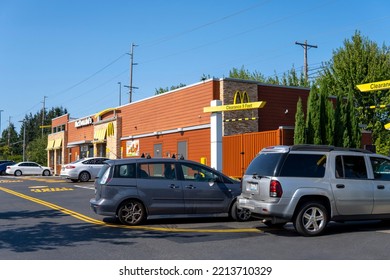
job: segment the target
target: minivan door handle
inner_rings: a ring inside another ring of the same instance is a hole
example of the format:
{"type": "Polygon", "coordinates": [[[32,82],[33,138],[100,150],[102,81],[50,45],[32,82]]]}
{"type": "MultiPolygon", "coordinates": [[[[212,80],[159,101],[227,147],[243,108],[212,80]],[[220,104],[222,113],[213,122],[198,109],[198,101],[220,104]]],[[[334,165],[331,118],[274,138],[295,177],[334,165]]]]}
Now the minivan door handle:
{"type": "Polygon", "coordinates": [[[186,188],[189,189],[195,189],[196,187],[192,185],[187,185],[186,188]]]}
{"type": "Polygon", "coordinates": [[[385,189],[385,186],[383,185],[377,185],[377,189],[385,189]]]}
{"type": "Polygon", "coordinates": [[[174,185],[176,184],[171,184],[170,187],[172,189],[177,189],[181,186],[174,185]]]}
{"type": "Polygon", "coordinates": [[[345,185],[343,184],[338,184],[337,183],[336,188],[342,189],[340,188],[345,188],[345,185]]]}

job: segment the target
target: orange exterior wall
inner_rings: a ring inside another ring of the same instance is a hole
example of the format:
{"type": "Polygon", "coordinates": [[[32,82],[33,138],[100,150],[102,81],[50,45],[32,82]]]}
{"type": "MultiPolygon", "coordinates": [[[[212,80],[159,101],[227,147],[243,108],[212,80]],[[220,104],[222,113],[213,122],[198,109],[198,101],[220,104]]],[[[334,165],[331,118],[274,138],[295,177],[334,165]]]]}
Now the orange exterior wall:
{"type": "MultiPolygon", "coordinates": [[[[201,158],[205,158],[209,163],[210,159],[210,129],[202,129],[198,130],[187,131],[180,133],[174,133],[156,136],[152,136],[144,138],[138,139],[140,148],[140,155],[144,153],[146,155],[148,154],[154,157],[154,144],[162,144],[162,149],[161,153],[162,157],[171,157],[173,155],[178,153],[178,142],[183,141],[187,141],[187,152],[188,154],[187,159],[199,162],[201,161],[201,158]]],[[[123,152],[122,158],[126,158],[126,144],[127,140],[123,140],[121,144],[121,149],[123,152]]]]}
{"type": "Polygon", "coordinates": [[[140,102],[135,102],[119,108],[120,114],[124,119],[122,126],[122,137],[132,136],[177,128],[206,124],[210,123],[210,113],[204,113],[203,110],[204,107],[210,106],[210,102],[213,98],[213,91],[216,81],[210,81],[181,89],[147,99],[140,102]]]}

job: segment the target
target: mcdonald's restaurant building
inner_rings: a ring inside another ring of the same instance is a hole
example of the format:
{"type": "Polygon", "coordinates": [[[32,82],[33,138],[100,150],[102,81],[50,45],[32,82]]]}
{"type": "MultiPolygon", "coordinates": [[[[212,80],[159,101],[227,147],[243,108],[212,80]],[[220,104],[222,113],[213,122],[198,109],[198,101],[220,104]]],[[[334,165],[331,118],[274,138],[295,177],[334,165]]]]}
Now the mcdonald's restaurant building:
{"type": "Polygon", "coordinates": [[[104,108],[95,114],[78,118],[71,118],[69,114],[52,119],[52,130],[48,137],[47,155],[48,165],[54,168],[56,174],[60,173],[62,165],[84,157],[103,156],[111,159],[146,156],[157,157],[169,157],[176,156],[204,163],[215,168],[212,159],[218,154],[222,161],[222,171],[231,176],[239,176],[244,168],[258,151],[265,146],[280,144],[292,144],[297,102],[301,97],[305,110],[310,88],[304,88],[279,86],[264,84],[253,81],[225,78],[218,79],[214,78],[175,90],[114,108],[104,108]],[[221,138],[215,137],[215,134],[221,134],[221,138]],[[212,117],[217,115],[216,122],[212,117]]]}

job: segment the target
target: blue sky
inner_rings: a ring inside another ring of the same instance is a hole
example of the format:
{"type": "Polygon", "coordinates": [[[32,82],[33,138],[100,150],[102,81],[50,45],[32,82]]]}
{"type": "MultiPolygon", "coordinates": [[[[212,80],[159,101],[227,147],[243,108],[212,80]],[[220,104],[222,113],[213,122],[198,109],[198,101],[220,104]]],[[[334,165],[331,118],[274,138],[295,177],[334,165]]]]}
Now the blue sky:
{"type": "MultiPolygon", "coordinates": [[[[311,75],[324,62],[330,60],[334,51],[343,46],[343,40],[350,39],[356,30],[379,45],[389,45],[390,25],[390,2],[386,0],[361,1],[357,0],[332,1],[322,0],[313,1],[265,0],[200,0],[194,1],[156,0],[0,0],[0,94],[1,130],[7,129],[9,119],[18,128],[25,115],[30,113],[35,114],[42,108],[44,96],[46,108],[64,106],[74,118],[86,116],[119,104],[119,81],[123,85],[129,85],[130,48],[132,43],[138,45],[134,50],[133,86],[138,88],[133,90],[133,101],[139,100],[153,96],[156,88],[167,87],[183,83],[188,85],[199,82],[203,74],[218,78],[226,77],[231,69],[243,66],[251,72],[256,71],[268,76],[285,72],[294,67],[301,72],[303,65],[303,48],[294,43],[306,41],[319,47],[308,50],[308,61],[311,75]]],[[[122,104],[128,102],[128,89],[122,87],[122,104]]]]}

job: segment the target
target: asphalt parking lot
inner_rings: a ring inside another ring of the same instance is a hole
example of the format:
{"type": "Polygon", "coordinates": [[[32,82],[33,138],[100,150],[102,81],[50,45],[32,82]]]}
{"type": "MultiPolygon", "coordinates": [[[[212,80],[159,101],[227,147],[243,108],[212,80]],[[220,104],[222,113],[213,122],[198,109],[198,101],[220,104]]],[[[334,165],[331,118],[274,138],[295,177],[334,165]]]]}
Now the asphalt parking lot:
{"type": "Polygon", "coordinates": [[[261,223],[257,220],[253,220],[246,222],[235,222],[226,217],[209,217],[162,219],[155,218],[147,221],[144,225],[138,226],[128,226],[120,224],[115,218],[96,215],[89,207],[89,199],[94,196],[94,187],[92,181],[84,183],[74,183],[55,176],[51,177],[31,176],[25,177],[4,176],[0,178],[0,191],[4,192],[13,196],[21,198],[29,202],[39,204],[57,211],[59,211],[76,219],[99,226],[123,228],[138,230],[147,230],[177,232],[237,232],[258,233],[262,232],[261,223]]]}

